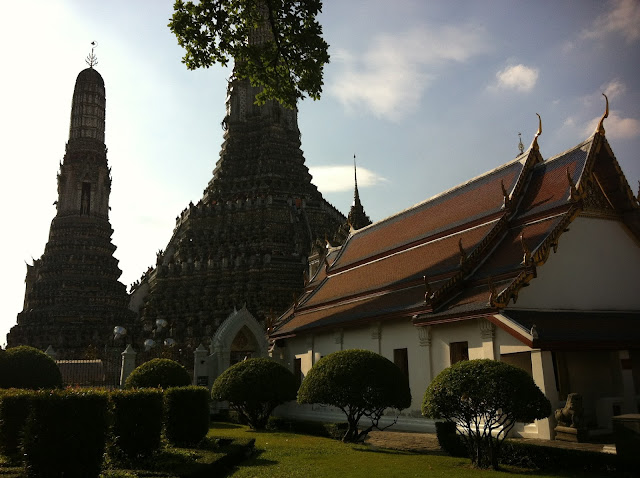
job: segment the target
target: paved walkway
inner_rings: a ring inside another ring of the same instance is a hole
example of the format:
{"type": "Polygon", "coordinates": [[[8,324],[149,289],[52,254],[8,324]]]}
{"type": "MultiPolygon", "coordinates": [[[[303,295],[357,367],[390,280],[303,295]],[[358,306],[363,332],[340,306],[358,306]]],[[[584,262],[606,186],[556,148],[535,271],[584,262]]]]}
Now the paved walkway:
{"type": "MultiPolygon", "coordinates": [[[[435,434],[427,433],[415,433],[391,431],[371,431],[365,443],[380,448],[385,448],[423,453],[440,453],[444,454],[439,445],[435,434]]],[[[611,444],[593,443],[577,443],[553,440],[529,439],[516,439],[529,443],[546,446],[566,448],[608,453],[615,453],[615,445],[611,444]]]]}

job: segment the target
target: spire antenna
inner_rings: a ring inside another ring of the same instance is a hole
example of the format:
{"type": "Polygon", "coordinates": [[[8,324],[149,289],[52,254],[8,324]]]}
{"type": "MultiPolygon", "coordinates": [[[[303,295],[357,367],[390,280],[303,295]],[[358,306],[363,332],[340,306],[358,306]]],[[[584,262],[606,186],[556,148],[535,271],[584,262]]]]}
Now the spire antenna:
{"type": "Polygon", "coordinates": [[[94,53],[95,48],[98,46],[97,42],[93,41],[91,43],[92,47],[90,55],[89,54],[85,60],[85,61],[89,66],[91,68],[98,64],[97,56],[94,53]]]}

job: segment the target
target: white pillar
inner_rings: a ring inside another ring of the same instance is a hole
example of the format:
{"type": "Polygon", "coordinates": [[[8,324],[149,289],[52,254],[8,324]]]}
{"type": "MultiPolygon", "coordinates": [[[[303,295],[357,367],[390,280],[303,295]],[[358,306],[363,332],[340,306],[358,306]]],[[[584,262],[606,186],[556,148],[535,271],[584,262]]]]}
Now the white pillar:
{"type": "Polygon", "coordinates": [[[422,327],[418,327],[419,345],[425,349],[425,353],[422,355],[426,357],[427,362],[427,366],[424,367],[425,373],[425,378],[427,386],[429,385],[433,378],[432,353],[431,349],[432,341],[432,331],[431,326],[426,326],[422,327]]]}
{"type": "Polygon", "coordinates": [[[483,354],[483,358],[488,359],[495,360],[494,338],[495,334],[495,325],[486,319],[479,319],[478,323],[479,325],[482,342],[483,354]]]}
{"type": "Polygon", "coordinates": [[[554,372],[553,361],[552,355],[550,351],[534,350],[531,353],[532,372],[534,381],[551,403],[551,415],[548,419],[536,420],[536,424],[538,429],[538,438],[543,439],[553,439],[555,436],[555,420],[553,417],[554,411],[558,403],[558,394],[554,372]]]}
{"type": "Polygon", "coordinates": [[[204,344],[200,344],[194,352],[194,363],[193,384],[198,385],[210,387],[211,383],[210,384],[211,378],[208,373],[207,360],[208,350],[202,345],[204,344]]]}
{"type": "Polygon", "coordinates": [[[634,414],[638,412],[635,396],[635,387],[632,369],[632,364],[629,352],[628,350],[618,351],[622,378],[623,390],[623,414],[634,414]]]}
{"type": "Polygon", "coordinates": [[[126,348],[121,354],[122,358],[121,372],[120,377],[120,387],[122,388],[127,378],[136,367],[136,356],[137,354],[129,343],[126,348]]]}
{"type": "Polygon", "coordinates": [[[375,341],[372,350],[381,356],[381,321],[377,321],[372,323],[370,327],[371,339],[375,341]]]}

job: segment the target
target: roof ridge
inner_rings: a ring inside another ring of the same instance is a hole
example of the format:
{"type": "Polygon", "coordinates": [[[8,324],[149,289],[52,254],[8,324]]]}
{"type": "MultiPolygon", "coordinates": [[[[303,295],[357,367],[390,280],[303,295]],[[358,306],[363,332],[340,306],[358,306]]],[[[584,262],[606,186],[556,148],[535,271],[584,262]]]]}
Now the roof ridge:
{"type": "Polygon", "coordinates": [[[388,222],[413,210],[415,210],[427,204],[463,188],[468,185],[484,178],[499,171],[507,168],[518,162],[522,163],[524,165],[528,156],[531,152],[530,150],[523,153],[514,159],[495,168],[448,189],[420,202],[406,208],[398,212],[371,224],[361,229],[354,231],[350,237],[354,236],[374,227],[380,227],[388,222]]]}

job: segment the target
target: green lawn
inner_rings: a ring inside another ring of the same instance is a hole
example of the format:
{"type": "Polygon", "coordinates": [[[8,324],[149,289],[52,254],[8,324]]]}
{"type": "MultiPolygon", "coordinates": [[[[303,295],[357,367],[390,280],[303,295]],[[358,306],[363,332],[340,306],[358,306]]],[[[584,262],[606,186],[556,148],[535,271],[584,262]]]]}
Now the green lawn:
{"type": "Polygon", "coordinates": [[[244,462],[231,476],[235,478],[246,477],[259,477],[316,478],[338,477],[342,478],[357,477],[369,478],[382,477],[467,477],[471,476],[475,478],[523,476],[532,477],[585,477],[585,473],[569,474],[541,474],[526,470],[511,468],[506,471],[478,470],[470,468],[468,460],[433,454],[423,454],[370,448],[366,445],[352,445],[325,438],[281,432],[255,432],[244,426],[225,423],[214,423],[210,436],[247,439],[252,437],[256,439],[256,455],[244,462]]]}

